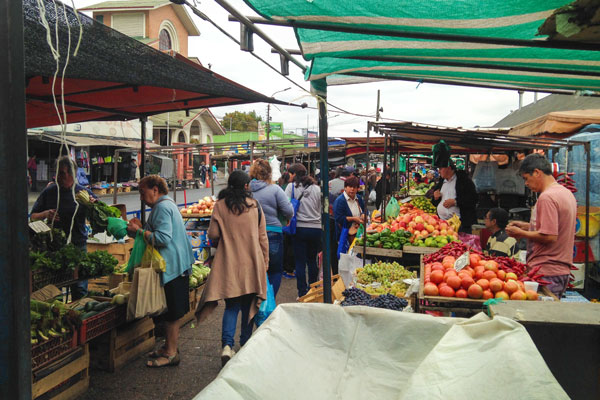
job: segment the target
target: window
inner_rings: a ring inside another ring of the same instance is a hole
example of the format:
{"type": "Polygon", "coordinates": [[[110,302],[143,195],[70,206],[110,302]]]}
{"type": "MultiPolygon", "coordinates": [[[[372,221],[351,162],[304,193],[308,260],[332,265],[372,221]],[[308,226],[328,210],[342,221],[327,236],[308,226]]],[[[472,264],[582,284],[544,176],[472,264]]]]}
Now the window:
{"type": "Polygon", "coordinates": [[[121,32],[122,33],[131,37],[145,37],[145,18],[143,13],[123,13],[119,14],[112,14],[112,28],[121,32]]]}
{"type": "Polygon", "coordinates": [[[179,53],[179,44],[178,39],[177,32],[174,25],[168,20],[163,20],[159,28],[158,36],[159,40],[159,50],[164,51],[169,50],[173,50],[179,53]]]}
{"type": "Polygon", "coordinates": [[[181,143],[185,143],[186,141],[185,134],[182,132],[180,132],[178,136],[178,141],[181,143]]]}
{"type": "Polygon", "coordinates": [[[104,22],[104,15],[96,15],[95,20],[103,24],[104,22]]]}
{"type": "Polygon", "coordinates": [[[171,37],[167,30],[166,29],[162,29],[159,34],[159,50],[164,51],[173,49],[172,48],[172,44],[171,37]]]}

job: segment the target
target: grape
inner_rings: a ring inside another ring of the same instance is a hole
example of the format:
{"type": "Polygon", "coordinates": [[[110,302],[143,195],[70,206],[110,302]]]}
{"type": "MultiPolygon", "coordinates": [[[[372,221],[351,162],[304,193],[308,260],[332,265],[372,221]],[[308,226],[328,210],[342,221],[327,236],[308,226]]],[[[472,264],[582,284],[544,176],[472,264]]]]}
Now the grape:
{"type": "Polygon", "coordinates": [[[360,305],[381,308],[393,310],[402,311],[408,304],[407,300],[390,294],[383,294],[373,299],[367,292],[357,288],[351,288],[344,291],[343,294],[345,298],[340,305],[345,306],[349,306],[360,305]]]}

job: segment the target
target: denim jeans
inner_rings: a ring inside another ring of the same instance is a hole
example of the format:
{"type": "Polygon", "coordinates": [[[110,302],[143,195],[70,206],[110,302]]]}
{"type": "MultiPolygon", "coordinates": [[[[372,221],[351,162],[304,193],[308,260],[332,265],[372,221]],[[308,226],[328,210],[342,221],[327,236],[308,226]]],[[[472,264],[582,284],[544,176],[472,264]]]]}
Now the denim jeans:
{"type": "Polygon", "coordinates": [[[318,278],[317,255],[321,247],[321,229],[313,228],[297,227],[296,234],[293,238],[293,245],[295,257],[295,264],[298,295],[300,297],[307,293],[309,284],[316,282],[318,278]],[[306,280],[306,267],[308,264],[308,284],[306,280]]]}
{"type": "Polygon", "coordinates": [[[283,261],[283,234],[278,232],[267,232],[269,247],[269,255],[268,278],[271,285],[273,286],[274,294],[276,296],[279,289],[282,277],[283,261]]]}
{"type": "Polygon", "coordinates": [[[253,328],[253,320],[248,321],[250,307],[254,294],[249,294],[240,297],[225,299],[226,307],[223,315],[222,326],[222,347],[228,345],[233,348],[235,342],[234,338],[236,329],[238,315],[241,310],[242,315],[241,324],[240,345],[243,346],[251,336],[253,328]]]}

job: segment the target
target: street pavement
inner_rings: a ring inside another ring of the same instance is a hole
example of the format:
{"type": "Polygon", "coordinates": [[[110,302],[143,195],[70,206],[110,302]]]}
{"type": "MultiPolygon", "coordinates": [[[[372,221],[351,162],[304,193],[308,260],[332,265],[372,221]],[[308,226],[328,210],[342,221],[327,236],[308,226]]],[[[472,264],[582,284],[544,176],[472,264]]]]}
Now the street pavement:
{"type": "MultiPolygon", "coordinates": [[[[109,400],[113,399],[136,400],[156,399],[175,400],[188,400],[194,397],[213,380],[217,377],[221,369],[220,353],[221,349],[221,325],[224,308],[224,302],[219,302],[219,305],[206,321],[194,327],[189,323],[181,329],[179,347],[182,360],[179,366],[153,369],[145,366],[147,359],[144,355],[132,361],[115,372],[111,373],[92,368],[90,372],[91,377],[89,390],[77,400],[109,400]]],[[[288,279],[284,278],[277,296],[277,303],[295,302],[297,294],[295,279],[288,279]]],[[[240,330],[238,317],[238,325],[235,338],[236,342],[235,349],[239,349],[239,336],[240,330]]],[[[260,360],[256,360],[256,367],[260,369],[260,360]]],[[[162,344],[162,340],[156,340],[162,344]]]]}

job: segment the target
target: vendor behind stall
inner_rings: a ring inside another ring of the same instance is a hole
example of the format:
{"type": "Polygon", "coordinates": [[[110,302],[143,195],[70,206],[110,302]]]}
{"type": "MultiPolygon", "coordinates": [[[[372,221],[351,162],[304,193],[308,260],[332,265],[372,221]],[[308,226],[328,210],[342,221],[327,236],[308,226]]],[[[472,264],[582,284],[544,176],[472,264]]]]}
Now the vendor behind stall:
{"type": "Polygon", "coordinates": [[[473,182],[465,171],[458,171],[450,158],[450,148],[442,139],[439,143],[433,146],[433,165],[438,168],[441,178],[439,182],[434,186],[432,203],[437,207],[438,214],[441,219],[448,220],[455,214],[460,218],[461,224],[459,232],[468,233],[470,234],[472,225],[476,222],[476,214],[475,210],[477,202],[477,193],[473,182]]]}
{"type": "Polygon", "coordinates": [[[513,257],[516,252],[518,251],[517,240],[506,233],[505,229],[508,223],[509,215],[507,211],[501,208],[492,208],[487,213],[484,220],[486,229],[491,233],[484,250],[485,254],[493,256],[500,256],[513,257]]]}
{"type": "Polygon", "coordinates": [[[528,240],[527,263],[530,268],[541,266],[539,272],[544,275],[544,280],[551,282],[547,287],[553,294],[560,298],[566,289],[569,279],[571,266],[573,262],[573,252],[577,206],[575,198],[569,190],[557,183],[553,175],[550,162],[543,156],[539,154],[530,154],[522,161],[519,171],[525,181],[525,185],[534,192],[539,193],[538,200],[531,214],[530,222],[514,221],[509,224],[506,230],[509,235],[518,239],[524,238],[528,240]]]}
{"type": "MultiPolygon", "coordinates": [[[[85,187],[75,183],[74,172],[77,168],[76,164],[67,156],[59,158],[58,165],[58,174],[56,178],[57,183],[51,183],[41,192],[32,209],[30,217],[32,221],[47,219],[49,225],[54,221],[54,227],[62,229],[68,237],[71,231],[71,242],[81,250],[86,251],[87,243],[86,216],[86,207],[80,206],[75,214],[77,203],[74,198],[72,189],[75,184],[75,194],[82,190],[87,190],[85,187]],[[59,204],[57,213],[57,203],[59,204]],[[60,193],[60,199],[57,198],[60,193]],[[74,213],[75,216],[72,224],[74,213]]],[[[87,294],[87,280],[81,281],[71,287],[73,300],[77,300],[87,294]]],[[[96,196],[88,190],[91,202],[96,202],[96,196]]]]}

